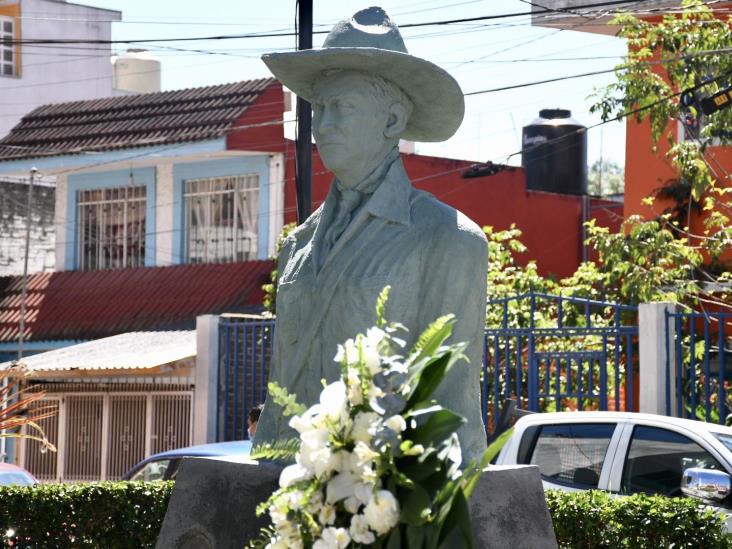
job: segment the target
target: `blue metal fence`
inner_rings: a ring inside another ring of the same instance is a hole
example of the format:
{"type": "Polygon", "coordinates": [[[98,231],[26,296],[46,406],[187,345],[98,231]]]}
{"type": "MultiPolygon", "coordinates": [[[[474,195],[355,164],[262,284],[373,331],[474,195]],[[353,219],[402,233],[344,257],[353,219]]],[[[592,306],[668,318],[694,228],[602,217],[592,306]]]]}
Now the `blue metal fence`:
{"type": "MultiPolygon", "coordinates": [[[[484,343],[484,361],[481,380],[482,413],[490,431],[505,399],[515,398],[521,408],[536,411],[571,409],[633,410],[634,379],[633,367],[637,353],[637,308],[592,300],[530,292],[524,295],[489,301],[487,305],[492,325],[486,329],[484,343]]],[[[220,322],[220,348],[218,418],[219,441],[247,438],[246,412],[252,407],[264,401],[270,360],[274,341],[274,320],[244,320],[237,318],[222,318],[220,322]]]]}
{"type": "Polygon", "coordinates": [[[219,339],[220,359],[219,364],[217,440],[222,441],[248,439],[246,415],[252,407],[264,402],[267,390],[267,382],[274,341],[274,320],[268,319],[254,320],[235,317],[230,318],[224,317],[219,322],[219,339]]]}
{"type": "Polygon", "coordinates": [[[732,408],[732,398],[729,388],[732,377],[732,366],[726,363],[732,356],[725,329],[732,326],[732,312],[672,312],[666,311],[667,326],[665,342],[666,348],[666,414],[682,417],[724,424],[732,408]]]}
{"type": "Polygon", "coordinates": [[[496,417],[504,400],[510,398],[517,399],[519,407],[534,411],[550,411],[571,409],[632,410],[635,378],[634,370],[637,353],[637,307],[593,300],[532,292],[526,294],[488,301],[488,316],[490,327],[486,329],[484,348],[484,366],[482,380],[482,408],[487,425],[491,428],[491,418],[496,417]]]}

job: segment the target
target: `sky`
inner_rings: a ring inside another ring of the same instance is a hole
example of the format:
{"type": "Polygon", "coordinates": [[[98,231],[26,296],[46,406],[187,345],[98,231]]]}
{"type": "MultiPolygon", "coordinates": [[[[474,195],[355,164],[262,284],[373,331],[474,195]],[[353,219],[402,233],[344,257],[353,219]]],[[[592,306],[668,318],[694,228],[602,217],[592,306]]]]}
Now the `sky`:
{"type": "MultiPolygon", "coordinates": [[[[408,52],[438,64],[456,78],[465,93],[608,69],[621,62],[627,47],[621,38],[573,30],[559,30],[532,26],[528,15],[470,23],[402,29],[408,52]]],[[[599,117],[589,113],[593,92],[615,80],[613,73],[599,75],[466,97],[466,116],[460,129],[449,141],[434,144],[417,143],[417,153],[478,161],[520,164],[521,128],[535,119],[542,108],[570,108],[573,118],[587,126],[599,122],[599,117]]],[[[76,0],[80,3],[121,11],[124,21],[112,25],[113,39],[122,40],[215,36],[247,33],[294,32],[296,9],[295,0],[208,0],[204,3],[173,0],[76,0]]],[[[296,37],[283,37],[156,43],[145,43],[162,63],[162,85],[164,90],[210,85],[271,76],[259,57],[263,52],[295,50],[296,37]]],[[[531,11],[531,4],[520,0],[381,0],[380,4],[398,25],[531,11]]],[[[624,165],[625,122],[612,122],[588,132],[588,161],[590,165],[599,158],[624,165]]],[[[373,3],[345,0],[314,0],[314,30],[329,30],[334,23],[373,3]]],[[[313,37],[314,47],[321,46],[325,34],[313,37]]],[[[124,52],[128,45],[113,45],[114,52],[124,52]]]]}

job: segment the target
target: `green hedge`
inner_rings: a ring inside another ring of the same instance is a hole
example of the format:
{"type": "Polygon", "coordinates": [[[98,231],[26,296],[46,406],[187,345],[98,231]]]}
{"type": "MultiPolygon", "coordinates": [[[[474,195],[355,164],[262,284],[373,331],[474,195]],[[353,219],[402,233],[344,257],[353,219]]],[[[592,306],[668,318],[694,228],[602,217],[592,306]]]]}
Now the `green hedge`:
{"type": "MultiPolygon", "coordinates": [[[[2,537],[3,547],[45,549],[62,549],[76,547],[91,547],[109,549],[154,548],[172,489],[171,482],[138,483],[106,482],[105,483],[40,485],[36,487],[0,487],[0,535],[11,529],[14,535],[2,537]]],[[[617,548],[652,549],[670,547],[679,548],[732,549],[732,543],[723,531],[723,518],[693,499],[674,499],[638,495],[614,499],[603,492],[574,492],[549,491],[547,499],[560,547],[583,549],[617,548]]]]}
{"type": "Polygon", "coordinates": [[[697,500],[685,498],[670,498],[638,494],[627,497],[612,497],[603,491],[565,492],[556,490],[547,492],[547,501],[553,520],[559,546],[563,548],[592,549],[613,548],[654,549],[672,547],[676,549],[682,548],[727,549],[732,548],[732,539],[724,533],[724,518],[697,500]]]}
{"type": "Polygon", "coordinates": [[[100,483],[39,485],[35,487],[0,487],[0,531],[4,547],[41,549],[58,549],[84,547],[111,549],[154,547],[173,486],[172,482],[143,483],[139,482],[104,482],[100,483]],[[14,531],[14,535],[8,536],[8,530],[14,531]]]}

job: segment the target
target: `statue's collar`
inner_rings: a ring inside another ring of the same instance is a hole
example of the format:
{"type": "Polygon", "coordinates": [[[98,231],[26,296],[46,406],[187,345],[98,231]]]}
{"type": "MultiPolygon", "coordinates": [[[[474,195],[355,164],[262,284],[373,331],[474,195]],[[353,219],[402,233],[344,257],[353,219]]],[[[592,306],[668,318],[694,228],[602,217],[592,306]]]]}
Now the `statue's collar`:
{"type": "Polygon", "coordinates": [[[410,195],[412,187],[404,168],[402,160],[399,158],[391,164],[382,182],[364,206],[367,211],[374,216],[386,219],[393,222],[409,226],[411,221],[410,195]]]}

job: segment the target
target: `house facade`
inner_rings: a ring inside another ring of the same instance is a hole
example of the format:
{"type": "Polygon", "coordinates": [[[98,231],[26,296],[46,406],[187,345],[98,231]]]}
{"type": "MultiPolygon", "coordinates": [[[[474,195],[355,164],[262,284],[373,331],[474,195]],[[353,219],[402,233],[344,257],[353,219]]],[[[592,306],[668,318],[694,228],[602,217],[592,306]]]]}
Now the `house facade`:
{"type": "Polygon", "coordinates": [[[0,0],[0,121],[0,137],[4,135],[21,120],[22,116],[37,107],[47,103],[106,97],[126,93],[114,89],[113,85],[110,44],[84,46],[54,43],[53,41],[66,39],[111,41],[111,23],[122,19],[121,12],[58,0],[0,0]]]}

